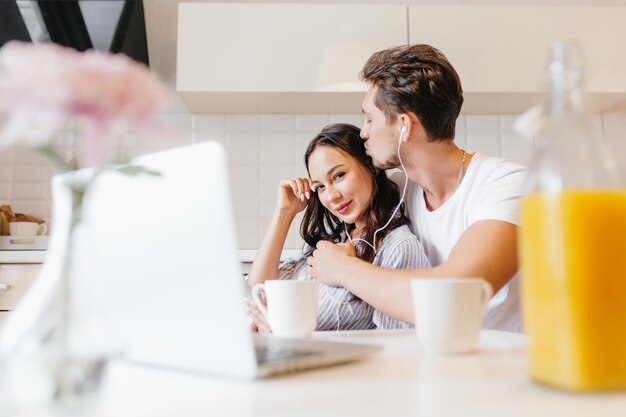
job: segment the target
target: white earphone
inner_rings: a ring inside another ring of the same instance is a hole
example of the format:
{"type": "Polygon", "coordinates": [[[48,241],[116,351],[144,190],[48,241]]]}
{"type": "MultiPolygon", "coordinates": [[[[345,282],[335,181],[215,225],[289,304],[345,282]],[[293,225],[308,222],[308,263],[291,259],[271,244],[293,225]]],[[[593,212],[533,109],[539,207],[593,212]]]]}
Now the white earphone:
{"type": "Polygon", "coordinates": [[[377,254],[376,247],[376,235],[381,231],[385,229],[391,222],[402,205],[404,201],[406,194],[408,183],[408,175],[405,167],[401,158],[400,150],[400,146],[403,138],[407,128],[403,125],[400,131],[400,135],[398,143],[397,156],[398,154],[398,160],[403,171],[405,176],[405,183],[403,188],[402,195],[398,204],[385,225],[375,231],[373,237],[373,243],[369,243],[366,239],[360,238],[352,239],[347,229],[347,225],[344,224],[346,234],[349,241],[354,247],[358,242],[362,242],[370,246],[377,254]]]}

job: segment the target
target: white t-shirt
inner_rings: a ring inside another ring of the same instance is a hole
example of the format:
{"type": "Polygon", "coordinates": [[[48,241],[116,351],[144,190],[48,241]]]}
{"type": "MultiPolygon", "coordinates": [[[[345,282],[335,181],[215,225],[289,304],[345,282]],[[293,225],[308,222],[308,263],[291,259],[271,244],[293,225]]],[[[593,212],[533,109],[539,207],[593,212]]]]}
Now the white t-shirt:
{"type": "MultiPolygon", "coordinates": [[[[406,212],[411,221],[411,228],[421,242],[432,265],[436,266],[447,260],[451,251],[463,233],[475,222],[481,220],[496,220],[519,225],[519,205],[528,171],[526,167],[500,158],[490,157],[475,153],[469,164],[465,175],[458,189],[442,206],[431,212],[426,207],[423,190],[420,186],[409,181],[405,198],[406,212]]],[[[490,301],[483,322],[483,327],[512,331],[521,331],[521,324],[519,308],[519,272],[490,301]]],[[[395,173],[391,176],[401,188],[404,186],[404,173],[395,173]]]]}

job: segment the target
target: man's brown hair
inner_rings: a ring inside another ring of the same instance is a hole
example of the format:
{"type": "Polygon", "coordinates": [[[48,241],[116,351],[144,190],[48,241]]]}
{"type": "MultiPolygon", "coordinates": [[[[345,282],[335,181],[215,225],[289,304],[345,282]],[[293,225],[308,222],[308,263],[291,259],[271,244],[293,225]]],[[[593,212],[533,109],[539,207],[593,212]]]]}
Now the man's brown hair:
{"type": "Polygon", "coordinates": [[[374,53],[368,60],[360,75],[361,79],[378,88],[374,101],[375,105],[384,113],[388,123],[394,122],[399,114],[411,112],[417,116],[432,141],[454,140],[456,122],[463,103],[463,94],[460,80],[456,71],[444,55],[438,50],[429,45],[419,44],[410,46],[399,46],[374,53]]]}

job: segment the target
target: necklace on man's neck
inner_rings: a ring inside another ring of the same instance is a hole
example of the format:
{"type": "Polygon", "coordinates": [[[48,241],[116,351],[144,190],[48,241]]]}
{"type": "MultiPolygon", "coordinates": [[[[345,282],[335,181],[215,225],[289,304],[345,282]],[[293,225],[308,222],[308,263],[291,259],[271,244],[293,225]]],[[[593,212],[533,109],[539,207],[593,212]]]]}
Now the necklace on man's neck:
{"type": "MultiPolygon", "coordinates": [[[[462,157],[461,165],[458,172],[456,188],[455,191],[458,189],[464,176],[464,170],[467,153],[464,149],[462,157]]],[[[429,211],[433,211],[443,203],[440,204],[436,207],[433,206],[429,200],[426,190],[427,189],[423,189],[423,195],[426,207],[429,211]]]]}
{"type": "Polygon", "coordinates": [[[466,157],[466,152],[467,151],[463,150],[461,165],[459,169],[456,189],[458,189],[460,185],[463,178],[464,168],[466,157]]]}

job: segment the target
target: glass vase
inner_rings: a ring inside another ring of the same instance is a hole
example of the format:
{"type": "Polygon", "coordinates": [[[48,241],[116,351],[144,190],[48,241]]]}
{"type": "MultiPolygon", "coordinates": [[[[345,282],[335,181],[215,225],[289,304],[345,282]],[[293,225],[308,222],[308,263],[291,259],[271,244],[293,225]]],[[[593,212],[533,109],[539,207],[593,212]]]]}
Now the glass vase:
{"type": "Polygon", "coordinates": [[[81,287],[81,281],[88,278],[79,267],[81,248],[89,245],[81,234],[81,221],[88,189],[97,176],[94,171],[83,170],[71,172],[55,177],[53,181],[53,225],[47,257],[41,272],[25,296],[7,318],[0,333],[0,344],[5,390],[9,400],[20,406],[33,406],[39,404],[60,403],[64,404],[81,402],[96,392],[112,353],[101,327],[84,307],[85,300],[80,301],[76,289],[81,287]]]}

